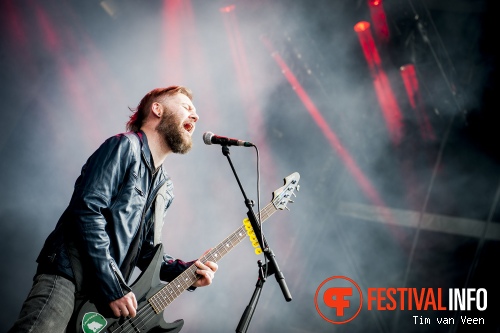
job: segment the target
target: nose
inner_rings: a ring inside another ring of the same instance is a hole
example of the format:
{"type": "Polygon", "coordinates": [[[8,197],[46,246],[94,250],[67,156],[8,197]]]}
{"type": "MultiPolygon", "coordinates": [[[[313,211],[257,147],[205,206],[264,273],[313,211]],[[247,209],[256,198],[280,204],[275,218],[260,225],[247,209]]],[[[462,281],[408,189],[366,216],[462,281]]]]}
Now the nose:
{"type": "Polygon", "coordinates": [[[193,110],[190,114],[189,118],[193,120],[195,122],[196,122],[200,119],[199,118],[198,114],[194,111],[193,110]]]}

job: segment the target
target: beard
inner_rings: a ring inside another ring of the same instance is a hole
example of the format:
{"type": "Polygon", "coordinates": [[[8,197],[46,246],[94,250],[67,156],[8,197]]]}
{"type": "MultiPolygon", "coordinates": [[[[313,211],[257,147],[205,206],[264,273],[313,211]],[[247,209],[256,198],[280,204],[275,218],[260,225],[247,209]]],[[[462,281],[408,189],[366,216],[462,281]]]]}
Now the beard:
{"type": "Polygon", "coordinates": [[[173,153],[185,154],[191,150],[192,146],[192,140],[190,136],[184,135],[184,129],[177,123],[179,123],[178,119],[174,113],[168,112],[164,112],[161,120],[156,129],[160,134],[166,143],[173,153]]]}

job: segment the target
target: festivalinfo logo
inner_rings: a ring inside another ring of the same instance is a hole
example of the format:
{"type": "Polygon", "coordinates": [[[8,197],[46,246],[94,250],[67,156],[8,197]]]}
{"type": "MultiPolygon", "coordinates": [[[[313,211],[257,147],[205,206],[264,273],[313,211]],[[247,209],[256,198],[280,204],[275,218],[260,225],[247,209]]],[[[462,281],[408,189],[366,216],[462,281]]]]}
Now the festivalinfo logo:
{"type": "MultiPolygon", "coordinates": [[[[474,310],[483,311],[487,310],[487,290],[483,288],[382,288],[367,288],[365,293],[354,280],[344,276],[333,276],[324,280],[317,288],[314,299],[316,310],[323,319],[333,324],[345,324],[355,319],[362,310],[364,297],[366,297],[366,310],[371,311],[454,311],[460,310],[465,312],[474,310]],[[444,303],[447,298],[447,304],[444,303]]],[[[484,318],[470,317],[464,314],[457,318],[462,324],[485,324],[484,318]]],[[[432,319],[422,316],[412,316],[415,324],[430,324],[432,319]]],[[[438,324],[455,324],[455,318],[444,317],[435,319],[438,324]]]]}

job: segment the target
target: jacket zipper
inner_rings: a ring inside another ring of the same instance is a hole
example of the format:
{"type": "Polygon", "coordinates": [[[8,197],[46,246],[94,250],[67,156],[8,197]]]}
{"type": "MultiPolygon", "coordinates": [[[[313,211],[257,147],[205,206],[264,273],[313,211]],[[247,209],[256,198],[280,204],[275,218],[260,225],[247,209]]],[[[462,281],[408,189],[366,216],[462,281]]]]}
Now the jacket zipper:
{"type": "Polygon", "coordinates": [[[111,261],[111,267],[114,272],[116,279],[117,277],[118,282],[123,294],[125,294],[123,291],[124,288],[129,292],[133,291],[132,290],[132,289],[128,287],[128,286],[123,279],[120,272],[113,261],[111,261]]]}
{"type": "MultiPolygon", "coordinates": [[[[153,190],[154,195],[152,201],[149,197],[149,194],[148,196],[146,204],[141,215],[141,219],[140,226],[143,226],[137,229],[140,234],[146,227],[145,225],[146,221],[144,221],[146,212],[147,212],[156,198],[158,194],[159,190],[167,180],[167,178],[154,189],[153,190]]],[[[150,185],[150,188],[152,188],[155,180],[154,173],[151,174],[153,174],[150,185]]],[[[132,274],[133,270],[134,269],[131,269],[126,278],[127,282],[129,280],[132,274]]],[[[134,259],[133,266],[134,268],[137,262],[137,254],[134,259]]],[[[138,235],[142,237],[144,236],[142,235],[138,235]]],[[[140,241],[142,245],[142,240],[140,240],[140,241]]]]}

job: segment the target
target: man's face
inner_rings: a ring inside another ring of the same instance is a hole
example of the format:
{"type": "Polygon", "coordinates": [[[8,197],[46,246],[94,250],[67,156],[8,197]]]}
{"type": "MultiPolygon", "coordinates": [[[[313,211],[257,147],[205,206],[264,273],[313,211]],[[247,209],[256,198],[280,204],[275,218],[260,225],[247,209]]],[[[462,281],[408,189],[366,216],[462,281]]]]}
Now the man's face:
{"type": "Polygon", "coordinates": [[[192,135],[195,129],[195,123],[199,118],[192,102],[187,96],[181,93],[174,94],[176,95],[166,97],[164,101],[160,103],[163,109],[161,120],[156,129],[164,139],[166,144],[168,145],[172,152],[183,154],[189,152],[192,147],[192,135]]]}

